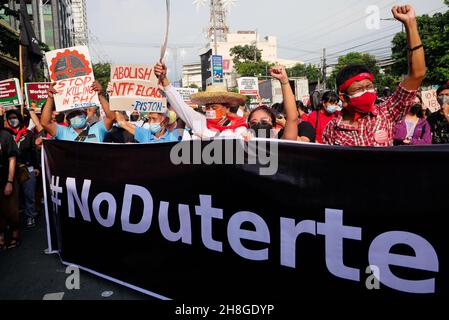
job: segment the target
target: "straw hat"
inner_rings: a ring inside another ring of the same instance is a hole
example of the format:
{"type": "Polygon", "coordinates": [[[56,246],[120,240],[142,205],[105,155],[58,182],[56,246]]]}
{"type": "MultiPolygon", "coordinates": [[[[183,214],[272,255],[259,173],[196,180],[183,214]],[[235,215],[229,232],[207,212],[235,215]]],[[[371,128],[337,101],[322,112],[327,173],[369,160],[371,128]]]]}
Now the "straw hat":
{"type": "Polygon", "coordinates": [[[191,95],[191,101],[196,104],[202,105],[215,104],[215,103],[222,104],[227,104],[231,107],[239,106],[245,104],[246,100],[246,96],[236,93],[228,92],[225,86],[219,85],[212,85],[208,86],[205,92],[201,92],[191,95]]]}

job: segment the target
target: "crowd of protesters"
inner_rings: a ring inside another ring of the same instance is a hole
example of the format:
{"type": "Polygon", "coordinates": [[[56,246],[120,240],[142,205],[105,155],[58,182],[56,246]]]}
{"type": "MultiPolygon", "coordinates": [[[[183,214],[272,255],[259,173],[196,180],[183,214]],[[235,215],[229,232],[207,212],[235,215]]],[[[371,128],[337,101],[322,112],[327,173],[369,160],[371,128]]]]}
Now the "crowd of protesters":
{"type": "Polygon", "coordinates": [[[449,144],[449,83],[442,85],[436,92],[441,109],[433,113],[423,107],[419,89],[426,72],[424,51],[416,25],[415,15],[411,6],[393,7],[394,17],[405,25],[408,42],[409,73],[393,93],[385,89],[382,97],[378,97],[373,75],[369,69],[361,65],[351,65],[341,69],[336,78],[336,91],[328,91],[320,95],[320,103],[312,108],[296,100],[284,66],[271,67],[270,75],[279,82],[282,89],[283,103],[270,106],[260,106],[251,110],[245,107],[246,97],[229,91],[223,86],[209,86],[206,91],[192,95],[191,100],[201,108],[195,109],[186,104],[167,78],[167,69],[164,63],[157,63],[154,69],[170,106],[165,110],[144,115],[137,112],[114,112],[110,110],[107,94],[97,81],[91,88],[98,93],[101,107],[77,110],[61,113],[55,112],[54,95],[58,94],[52,84],[48,92],[48,99],[40,115],[32,109],[7,109],[0,107],[0,251],[19,246],[21,239],[20,231],[24,226],[30,228],[36,226],[36,219],[42,212],[42,188],[40,154],[43,139],[53,139],[80,142],[115,143],[160,143],[194,139],[231,138],[250,140],[256,138],[268,138],[322,144],[357,147],[386,147],[408,145],[449,144]]]}

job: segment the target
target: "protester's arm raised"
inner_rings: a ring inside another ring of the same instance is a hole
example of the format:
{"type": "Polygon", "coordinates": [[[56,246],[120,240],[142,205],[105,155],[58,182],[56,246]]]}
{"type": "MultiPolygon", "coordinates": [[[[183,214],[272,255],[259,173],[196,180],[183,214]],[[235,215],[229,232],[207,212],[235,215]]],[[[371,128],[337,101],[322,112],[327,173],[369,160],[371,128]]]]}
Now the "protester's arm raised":
{"type": "Polygon", "coordinates": [[[104,122],[105,128],[109,131],[112,127],[115,121],[115,112],[111,111],[109,103],[102,93],[102,86],[97,82],[99,81],[95,81],[92,86],[92,90],[93,90],[98,93],[100,103],[106,115],[105,119],[104,117],[104,122]]]}
{"type": "Polygon", "coordinates": [[[36,127],[37,132],[39,133],[44,130],[43,126],[42,126],[40,121],[35,112],[33,109],[30,109],[29,111],[31,119],[35,125],[36,127]]]}
{"type": "Polygon", "coordinates": [[[171,86],[169,81],[166,76],[167,70],[165,64],[159,63],[155,66],[155,74],[160,80],[164,88],[168,101],[178,116],[180,118],[185,122],[187,126],[191,128],[194,134],[199,134],[200,136],[207,127],[206,120],[205,116],[197,112],[183,101],[178,92],[171,86]]]}
{"type": "Polygon", "coordinates": [[[401,83],[402,87],[408,90],[417,90],[420,86],[426,74],[426,67],[424,50],[419,33],[414,9],[409,5],[405,5],[403,6],[393,6],[392,11],[394,18],[403,23],[407,34],[408,58],[408,63],[409,65],[407,77],[401,83]]]}
{"type": "Polygon", "coordinates": [[[116,112],[115,116],[118,124],[119,124],[121,128],[122,128],[134,136],[135,134],[135,129],[134,125],[133,125],[127,121],[126,120],[124,116],[118,112],[116,112]]]}
{"type": "Polygon", "coordinates": [[[57,92],[54,88],[55,83],[52,83],[49,88],[48,91],[48,98],[42,110],[41,123],[43,127],[51,136],[55,136],[57,132],[57,124],[52,122],[52,115],[54,103],[54,94],[57,94],[57,92]]]}
{"type": "Polygon", "coordinates": [[[297,141],[298,135],[298,128],[296,102],[294,94],[289,82],[289,79],[284,66],[276,66],[272,68],[271,67],[270,72],[271,76],[280,81],[282,89],[284,108],[287,117],[285,125],[284,135],[283,135],[282,139],[287,140],[297,141]]]}

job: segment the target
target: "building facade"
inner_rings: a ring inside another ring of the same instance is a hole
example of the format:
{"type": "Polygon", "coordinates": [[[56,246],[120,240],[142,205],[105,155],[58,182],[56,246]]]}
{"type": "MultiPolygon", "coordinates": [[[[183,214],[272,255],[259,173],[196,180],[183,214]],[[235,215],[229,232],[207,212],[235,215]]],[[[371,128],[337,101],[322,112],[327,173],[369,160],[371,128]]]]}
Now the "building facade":
{"type": "Polygon", "coordinates": [[[74,33],[75,31],[74,37],[75,45],[86,45],[87,47],[89,41],[88,28],[87,12],[85,0],[72,0],[72,8],[74,27],[74,33]]]}
{"type": "Polygon", "coordinates": [[[185,65],[183,66],[182,79],[182,87],[189,87],[193,85],[197,86],[197,87],[201,89],[202,85],[201,64],[199,63],[197,64],[191,64],[185,65]]]}
{"type": "Polygon", "coordinates": [[[18,58],[19,53],[17,48],[16,52],[8,53],[8,44],[18,42],[19,37],[19,33],[14,29],[4,20],[0,19],[0,33],[1,37],[0,48],[0,81],[11,78],[20,78],[20,68],[18,58]]]}
{"type": "MultiPolygon", "coordinates": [[[[28,13],[31,21],[37,38],[42,42],[47,44],[51,50],[68,47],[75,45],[75,36],[73,15],[72,6],[72,0],[26,0],[28,13]]],[[[4,17],[4,19],[13,29],[18,30],[20,21],[12,16],[4,17]]],[[[9,0],[9,7],[18,10],[20,7],[20,0],[9,0]]]]}
{"type": "MultiPolygon", "coordinates": [[[[201,50],[200,55],[212,49],[214,55],[216,46],[216,54],[223,56],[223,73],[224,81],[228,87],[232,87],[236,86],[236,80],[238,76],[234,71],[233,59],[230,52],[233,47],[249,45],[249,46],[256,45],[258,50],[261,50],[262,60],[271,63],[278,63],[290,68],[297,64],[304,63],[301,61],[282,59],[277,56],[277,38],[274,36],[266,36],[261,39],[256,31],[239,31],[236,33],[228,33],[226,37],[226,41],[211,41],[201,50]]],[[[266,76],[269,74],[264,74],[262,76],[266,76]]]]}

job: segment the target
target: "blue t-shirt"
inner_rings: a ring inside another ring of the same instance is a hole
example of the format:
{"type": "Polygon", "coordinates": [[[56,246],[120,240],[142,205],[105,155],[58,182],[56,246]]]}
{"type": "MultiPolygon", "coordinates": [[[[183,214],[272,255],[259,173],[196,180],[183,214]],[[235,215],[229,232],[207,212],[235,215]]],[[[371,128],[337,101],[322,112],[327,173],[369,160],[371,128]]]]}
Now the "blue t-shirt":
{"type": "Polygon", "coordinates": [[[139,142],[140,143],[157,143],[172,142],[176,142],[180,141],[180,138],[178,133],[176,129],[170,132],[171,131],[166,130],[165,134],[158,139],[149,130],[142,127],[136,127],[135,130],[135,140],[139,142]]]}
{"type": "MultiPolygon", "coordinates": [[[[91,126],[89,128],[88,134],[84,142],[103,142],[105,136],[108,131],[105,127],[104,120],[102,120],[91,126]]],[[[58,140],[71,141],[75,141],[79,135],[72,127],[68,127],[57,125],[57,132],[54,138],[58,140]]]]}

